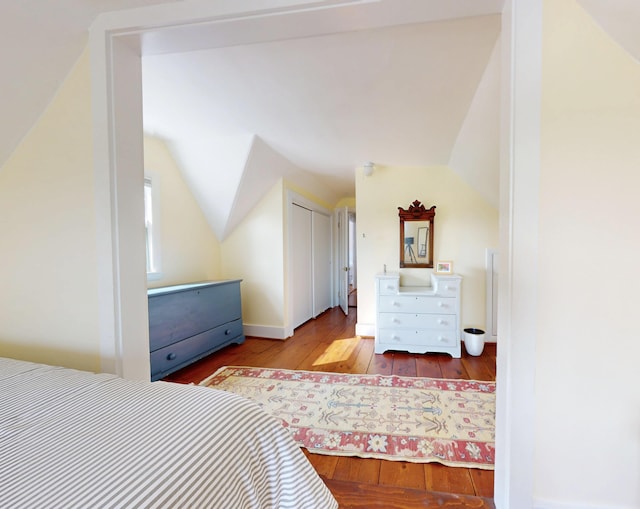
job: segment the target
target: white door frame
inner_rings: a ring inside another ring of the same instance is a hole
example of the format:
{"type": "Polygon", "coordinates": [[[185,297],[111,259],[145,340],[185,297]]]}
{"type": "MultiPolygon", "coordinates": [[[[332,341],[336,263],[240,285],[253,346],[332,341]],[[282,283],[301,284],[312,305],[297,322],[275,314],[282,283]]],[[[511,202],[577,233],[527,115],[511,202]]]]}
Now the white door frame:
{"type": "Polygon", "coordinates": [[[337,293],[338,304],[346,316],[349,312],[348,301],[348,262],[349,246],[348,207],[341,207],[335,211],[337,230],[337,243],[338,247],[336,269],[337,293]]]}
{"type": "Polygon", "coordinates": [[[500,194],[500,270],[498,324],[501,340],[497,353],[496,434],[496,455],[494,497],[496,509],[527,509],[533,507],[535,433],[535,352],[537,321],[538,220],[539,210],[541,80],[542,42],[542,0],[506,0],[502,17],[502,76],[500,194]]]}
{"type": "MultiPolygon", "coordinates": [[[[143,180],[140,49],[143,35],[169,28],[167,41],[176,30],[198,29],[205,25],[267,15],[271,17],[320,8],[340,8],[340,3],[333,0],[245,0],[242,4],[232,1],[211,3],[185,2],[112,13],[99,17],[91,28],[90,39],[94,128],[94,165],[96,184],[99,313],[102,369],[131,378],[149,379],[148,325],[143,232],[131,226],[143,218],[142,196],[143,180]]],[[[502,340],[498,355],[498,379],[496,441],[495,501],[498,509],[531,507],[533,488],[534,407],[535,307],[527,308],[537,297],[525,293],[536,286],[535,230],[529,228],[538,218],[537,181],[539,174],[539,115],[542,0],[523,2],[506,0],[503,15],[503,95],[506,99],[503,117],[504,146],[501,168],[501,242],[500,327],[502,340]]]]}
{"type": "Polygon", "coordinates": [[[498,250],[487,248],[485,254],[485,278],[486,294],[485,298],[486,306],[486,318],[485,322],[486,334],[485,339],[489,342],[497,342],[497,311],[497,305],[498,285],[496,285],[496,281],[499,271],[494,268],[499,263],[498,250]]]}

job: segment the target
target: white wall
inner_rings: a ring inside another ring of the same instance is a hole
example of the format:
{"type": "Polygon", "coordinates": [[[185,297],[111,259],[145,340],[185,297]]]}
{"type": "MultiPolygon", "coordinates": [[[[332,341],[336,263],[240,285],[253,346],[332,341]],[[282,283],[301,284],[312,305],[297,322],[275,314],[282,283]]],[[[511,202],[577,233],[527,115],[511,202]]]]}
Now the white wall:
{"type": "Polygon", "coordinates": [[[161,286],[221,278],[220,265],[220,246],[207,221],[185,182],[176,163],[164,141],[158,138],[146,136],[144,142],[145,171],[152,173],[154,187],[159,187],[160,209],[160,221],[161,277],[147,282],[150,288],[161,286]]]}
{"type": "MultiPolygon", "coordinates": [[[[445,260],[453,261],[455,272],[463,276],[462,309],[462,326],[485,327],[485,248],[498,246],[498,211],[448,167],[406,168],[376,166],[372,176],[366,178],[359,169],[356,174],[356,197],[358,272],[358,329],[364,334],[375,322],[374,276],[386,266],[388,271],[399,271],[399,224],[398,207],[407,208],[415,200],[421,201],[426,208],[436,205],[434,225],[434,261],[445,260]]],[[[429,285],[431,269],[400,269],[402,285],[429,285]]]]}
{"type": "Polygon", "coordinates": [[[71,72],[63,86],[36,124],[0,171],[0,325],[0,355],[97,371],[100,365],[98,338],[96,255],[96,245],[89,59],[85,51],[71,72]]]}
{"type": "Polygon", "coordinates": [[[640,386],[635,378],[640,356],[637,284],[640,280],[640,239],[638,223],[640,212],[640,66],[593,23],[574,0],[548,0],[544,2],[542,109],[542,132],[539,233],[539,305],[535,400],[536,407],[535,506],[542,508],[640,508],[640,386]]]}

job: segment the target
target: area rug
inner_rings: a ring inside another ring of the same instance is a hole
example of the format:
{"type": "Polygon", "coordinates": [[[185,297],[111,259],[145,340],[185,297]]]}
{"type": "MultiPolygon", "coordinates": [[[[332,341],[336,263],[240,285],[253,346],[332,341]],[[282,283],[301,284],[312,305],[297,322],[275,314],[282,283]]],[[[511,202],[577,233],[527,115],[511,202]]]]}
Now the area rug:
{"type": "Polygon", "coordinates": [[[438,462],[445,465],[470,468],[493,469],[495,436],[495,382],[374,375],[361,375],[306,371],[227,366],[202,381],[200,385],[232,392],[255,401],[266,411],[280,420],[299,445],[314,453],[405,461],[419,463],[438,462]]]}

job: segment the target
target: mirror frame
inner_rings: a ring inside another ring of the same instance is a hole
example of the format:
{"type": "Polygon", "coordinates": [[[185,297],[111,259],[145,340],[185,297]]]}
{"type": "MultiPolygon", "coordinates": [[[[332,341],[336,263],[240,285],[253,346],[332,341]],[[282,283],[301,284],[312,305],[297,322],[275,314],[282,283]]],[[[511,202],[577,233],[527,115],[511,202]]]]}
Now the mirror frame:
{"type": "Polygon", "coordinates": [[[400,222],[400,237],[399,264],[400,268],[433,268],[433,247],[434,229],[435,205],[428,209],[418,200],[415,200],[408,209],[404,209],[398,206],[400,222]],[[405,244],[404,246],[405,230],[404,225],[406,221],[428,221],[429,223],[427,259],[427,263],[411,263],[405,261],[405,244]]]}

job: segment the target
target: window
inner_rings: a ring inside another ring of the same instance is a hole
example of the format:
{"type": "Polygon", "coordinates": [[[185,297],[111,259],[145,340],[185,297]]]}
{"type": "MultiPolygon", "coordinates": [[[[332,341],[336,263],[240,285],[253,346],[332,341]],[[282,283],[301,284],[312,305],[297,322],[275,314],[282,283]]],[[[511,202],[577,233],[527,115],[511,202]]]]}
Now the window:
{"type": "Polygon", "coordinates": [[[161,277],[160,266],[160,235],[159,220],[160,216],[159,211],[159,182],[157,177],[149,176],[145,175],[144,182],[145,227],[146,253],[146,270],[148,279],[157,279],[161,277]]]}

